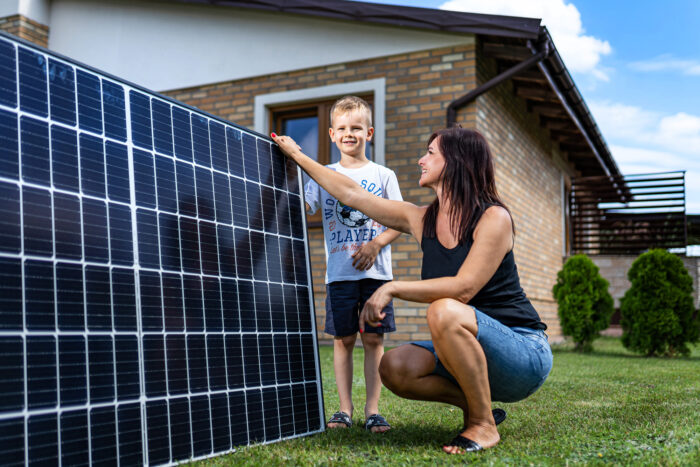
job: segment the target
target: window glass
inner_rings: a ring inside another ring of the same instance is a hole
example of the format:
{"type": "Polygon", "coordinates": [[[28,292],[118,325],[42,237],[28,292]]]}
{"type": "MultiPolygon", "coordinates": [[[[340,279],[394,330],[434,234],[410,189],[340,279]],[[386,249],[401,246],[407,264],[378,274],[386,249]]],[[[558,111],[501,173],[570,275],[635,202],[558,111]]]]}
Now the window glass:
{"type": "MultiPolygon", "coordinates": [[[[292,137],[302,149],[305,154],[318,161],[318,152],[319,130],[318,119],[315,115],[311,117],[288,118],[283,120],[282,134],[292,137]]],[[[303,173],[303,182],[305,186],[310,177],[303,173]]]]}

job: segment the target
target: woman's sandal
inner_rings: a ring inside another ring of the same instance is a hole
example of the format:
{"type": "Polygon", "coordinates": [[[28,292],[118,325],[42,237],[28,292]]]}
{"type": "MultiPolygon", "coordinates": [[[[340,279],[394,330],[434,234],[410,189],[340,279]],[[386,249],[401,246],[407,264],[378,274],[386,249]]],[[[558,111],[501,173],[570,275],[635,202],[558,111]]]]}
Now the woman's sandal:
{"type": "MultiPolygon", "coordinates": [[[[369,416],[366,421],[364,426],[365,430],[372,432],[372,427],[387,427],[391,428],[391,426],[383,416],[377,413],[369,416]]],[[[378,433],[383,433],[382,431],[378,433]]],[[[388,431],[390,430],[385,430],[388,431]]]]}
{"type": "MultiPolygon", "coordinates": [[[[505,410],[500,408],[497,408],[492,410],[492,414],[496,425],[498,425],[504,421],[507,417],[506,411],[505,410]]],[[[462,426],[461,431],[462,431],[466,430],[466,426],[462,426]]]]}
{"type": "MultiPolygon", "coordinates": [[[[338,411],[332,415],[332,417],[328,420],[327,425],[333,423],[340,423],[345,424],[347,428],[351,427],[353,422],[349,414],[342,411],[338,411]]],[[[334,427],[337,428],[339,427],[334,427]]]]}
{"type": "MultiPolygon", "coordinates": [[[[466,452],[475,452],[483,450],[483,447],[478,443],[468,438],[459,435],[442,447],[458,447],[466,452]]],[[[496,426],[506,419],[506,411],[503,409],[497,408],[492,410],[492,413],[496,426]]],[[[463,427],[462,431],[467,428],[463,427]]]]}
{"type": "Polygon", "coordinates": [[[492,414],[495,421],[495,424],[498,425],[506,419],[507,415],[505,410],[500,408],[497,408],[492,410],[492,414]]]}
{"type": "Polygon", "coordinates": [[[464,437],[458,434],[453,440],[442,446],[445,447],[457,447],[463,450],[465,453],[470,452],[475,452],[483,450],[483,447],[478,443],[468,438],[464,437]]]}

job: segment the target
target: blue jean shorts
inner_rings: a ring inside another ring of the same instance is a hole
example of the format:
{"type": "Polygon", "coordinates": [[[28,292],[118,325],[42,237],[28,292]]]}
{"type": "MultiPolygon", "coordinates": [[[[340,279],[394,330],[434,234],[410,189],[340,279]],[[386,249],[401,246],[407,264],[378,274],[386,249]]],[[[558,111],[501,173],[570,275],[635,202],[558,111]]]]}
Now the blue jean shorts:
{"type": "MultiPolygon", "coordinates": [[[[474,308],[478,327],[477,340],[481,345],[487,360],[488,374],[492,401],[514,402],[524,399],[535,392],[544,382],[551,371],[553,360],[551,349],[545,331],[522,327],[508,327],[474,308]]],[[[418,341],[411,344],[427,349],[434,354],[436,363],[433,373],[444,377],[458,385],[456,380],[443,365],[438,358],[432,341],[418,341]]]]}
{"type": "MultiPolygon", "coordinates": [[[[359,315],[365,303],[376,290],[389,281],[368,278],[355,281],[337,281],[327,284],[325,332],[337,337],[343,337],[356,334],[359,330],[359,315]]],[[[368,333],[377,333],[381,334],[395,331],[393,302],[390,302],[383,310],[385,316],[378,327],[373,327],[367,323],[363,330],[368,333]]]]}

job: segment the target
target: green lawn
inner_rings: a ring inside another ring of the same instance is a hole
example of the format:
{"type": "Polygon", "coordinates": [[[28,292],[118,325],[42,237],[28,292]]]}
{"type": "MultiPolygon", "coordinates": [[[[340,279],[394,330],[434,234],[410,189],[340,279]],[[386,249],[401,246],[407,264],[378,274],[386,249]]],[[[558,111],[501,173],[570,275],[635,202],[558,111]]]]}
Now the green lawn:
{"type": "MultiPolygon", "coordinates": [[[[577,464],[624,465],[700,465],[700,346],[693,347],[692,357],[679,359],[643,358],[627,352],[616,338],[602,338],[594,342],[594,353],[587,355],[573,353],[570,346],[555,346],[553,371],[544,386],[526,401],[512,404],[494,404],[507,410],[508,418],[499,428],[502,439],[497,447],[475,455],[449,456],[442,453],[439,447],[455,435],[462,422],[460,412],[448,405],[402,400],[383,388],[380,410],[395,428],[383,436],[366,433],[361,427],[362,406],[364,401],[364,382],[361,376],[361,347],[355,350],[354,398],[356,409],[355,424],[350,430],[333,430],[320,434],[267,445],[244,448],[235,453],[196,463],[201,466],[235,465],[439,465],[469,462],[486,465],[570,465],[577,464]]],[[[321,347],[321,358],[326,411],[328,415],[337,409],[338,403],[332,368],[332,348],[321,347]]]]}

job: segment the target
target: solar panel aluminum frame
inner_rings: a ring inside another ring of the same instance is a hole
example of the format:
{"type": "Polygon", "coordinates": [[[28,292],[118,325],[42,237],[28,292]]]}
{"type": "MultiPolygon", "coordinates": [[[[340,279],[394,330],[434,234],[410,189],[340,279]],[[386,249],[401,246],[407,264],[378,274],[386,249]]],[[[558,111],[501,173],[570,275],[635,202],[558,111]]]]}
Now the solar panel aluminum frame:
{"type": "MultiPolygon", "coordinates": [[[[129,96],[129,91],[137,91],[151,98],[153,102],[160,101],[185,109],[194,115],[198,115],[210,121],[217,121],[226,127],[230,127],[253,136],[266,142],[271,143],[270,139],[266,136],[195,108],[149,90],[137,85],[43,48],[32,43],[0,31],[0,41],[13,43],[16,50],[15,57],[19,57],[19,50],[22,48],[31,50],[42,55],[47,63],[49,57],[54,60],[73,69],[75,85],[77,88],[77,71],[93,73],[103,80],[110,81],[123,87],[124,95],[124,113],[126,120],[126,139],[125,144],[128,149],[129,181],[131,227],[133,262],[131,268],[134,272],[134,291],[136,307],[136,318],[138,330],[135,334],[138,336],[139,374],[139,402],[142,454],[141,461],[145,464],[151,464],[149,458],[146,406],[147,399],[146,392],[146,377],[144,367],[144,337],[142,309],[139,274],[141,270],[139,263],[139,242],[137,238],[137,207],[135,199],[134,146],[132,139],[130,112],[131,100],[129,96]]],[[[310,427],[308,431],[287,436],[280,435],[277,439],[264,440],[264,444],[318,433],[324,431],[325,425],[323,421],[324,413],[323,391],[321,378],[313,293],[313,285],[311,273],[310,256],[306,220],[303,210],[301,216],[301,228],[303,229],[304,259],[306,271],[306,283],[295,283],[297,287],[301,285],[307,287],[311,329],[310,331],[314,353],[315,382],[319,415],[318,426],[310,427]]],[[[71,407],[66,409],[61,408],[57,400],[55,408],[45,408],[38,410],[29,409],[26,402],[27,396],[27,336],[53,336],[57,350],[59,344],[58,337],[65,335],[78,335],[84,338],[86,348],[90,332],[88,332],[86,323],[84,331],[70,334],[59,330],[57,324],[53,331],[41,332],[34,331],[28,332],[26,322],[21,333],[0,330],[0,336],[21,336],[24,353],[23,357],[24,385],[23,392],[25,400],[22,411],[18,414],[24,418],[24,430],[23,434],[24,448],[24,463],[29,464],[28,439],[29,433],[27,429],[28,420],[30,415],[57,413],[57,417],[72,411],[71,407]]],[[[169,465],[184,461],[202,459],[216,456],[230,452],[235,452],[238,446],[231,446],[228,450],[216,451],[213,438],[214,434],[210,432],[211,436],[212,452],[200,456],[191,455],[186,458],[174,459],[174,452],[169,453],[169,461],[159,465],[169,465]]],[[[298,195],[300,199],[302,209],[305,202],[300,168],[296,166],[296,174],[298,182],[298,195]]],[[[16,62],[18,78],[16,84],[18,90],[16,108],[11,110],[16,111],[18,123],[23,112],[20,108],[19,82],[19,62],[16,62]]],[[[25,186],[31,187],[31,183],[27,184],[20,175],[17,181],[0,176],[0,180],[16,184],[20,190],[25,186]]],[[[0,251],[0,259],[9,257],[15,259],[19,258],[23,264],[27,256],[22,246],[19,255],[11,255],[0,251]]],[[[17,416],[18,412],[4,413],[0,411],[0,422],[17,416]]],[[[84,408],[89,412],[96,406],[89,399],[79,407],[84,408]]],[[[95,404],[99,406],[114,406],[115,413],[120,404],[116,400],[112,403],[95,404]]],[[[244,388],[236,390],[226,389],[223,393],[228,394],[234,392],[245,393],[248,388],[244,388]]],[[[50,111],[43,120],[49,125],[53,122],[50,111]]],[[[57,432],[59,460],[61,452],[61,444],[60,433],[57,432]]],[[[89,421],[86,430],[89,447],[91,440],[89,421]]],[[[56,355],[56,379],[58,384],[59,363],[56,355]]],[[[192,391],[190,390],[185,394],[189,404],[192,397],[192,391]]],[[[48,190],[54,194],[53,182],[49,182],[48,190]]],[[[54,252],[52,260],[55,269],[58,263],[54,252]]],[[[22,289],[24,298],[26,294],[24,288],[24,274],[22,274],[22,289]]],[[[167,394],[163,399],[167,402],[175,397],[167,394]]],[[[205,393],[205,397],[209,397],[214,392],[208,389],[205,393]]],[[[77,263],[85,267],[85,259],[83,258],[77,263]]],[[[20,155],[19,164],[22,164],[21,148],[17,147],[20,155]]],[[[118,369],[114,368],[113,375],[116,381],[118,369]]],[[[46,86],[50,87],[50,81],[47,72],[46,86]]],[[[79,106],[77,91],[75,95],[76,107],[79,106]]],[[[101,135],[103,143],[107,141],[107,135],[101,135]]],[[[164,340],[167,333],[164,329],[161,334],[164,340]]],[[[24,314],[25,305],[23,303],[23,321],[27,320],[24,314]]],[[[191,434],[196,430],[191,421],[191,434]]],[[[76,121],[73,127],[78,128],[76,109],[76,121]]],[[[184,271],[180,270],[179,275],[184,278],[184,271]]],[[[85,293],[87,285],[83,284],[83,293],[85,293]]],[[[113,329],[111,333],[112,339],[116,335],[113,329]]],[[[290,379],[289,386],[291,391],[291,387],[294,382],[290,379]]],[[[4,435],[0,428],[0,441],[4,435]]],[[[85,379],[89,371],[85,367],[85,379]]],[[[103,200],[107,201],[108,197],[106,193],[103,200]]],[[[117,385],[115,382],[114,389],[116,395],[117,385]]],[[[309,380],[304,379],[305,383],[310,385],[309,380]]],[[[253,444],[254,441],[249,440],[247,444],[253,444]]],[[[53,211],[53,202],[49,210],[53,211]]],[[[0,109],[7,109],[0,104],[0,109]]],[[[20,229],[25,226],[22,221],[20,229]]],[[[9,437],[4,440],[13,441],[9,437]]],[[[82,190],[79,198],[82,200],[82,190]]],[[[89,353],[86,349],[86,359],[89,353]]],[[[151,151],[156,152],[155,146],[151,151]]],[[[170,445],[172,451],[172,443],[170,439],[170,445]]],[[[183,332],[184,337],[188,332],[183,332]]],[[[285,178],[285,190],[287,190],[285,178]]],[[[48,187],[42,186],[42,190],[48,187]]],[[[162,268],[160,274],[164,274],[162,268]]],[[[199,276],[204,277],[203,272],[199,276]]],[[[55,284],[53,290],[57,290],[55,284]]],[[[36,114],[31,116],[37,118],[36,114]]],[[[117,422],[115,417],[115,428],[117,422]]],[[[109,269],[113,269],[110,264],[109,269]]],[[[194,449],[191,444],[190,448],[194,449]]],[[[92,457],[88,458],[92,461],[92,457]]]]}

